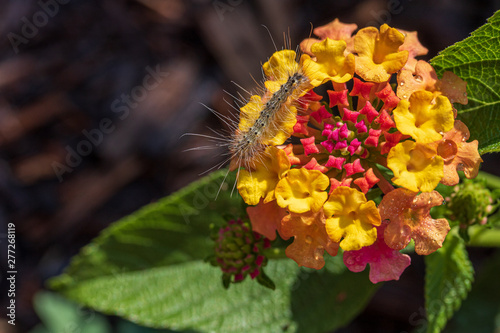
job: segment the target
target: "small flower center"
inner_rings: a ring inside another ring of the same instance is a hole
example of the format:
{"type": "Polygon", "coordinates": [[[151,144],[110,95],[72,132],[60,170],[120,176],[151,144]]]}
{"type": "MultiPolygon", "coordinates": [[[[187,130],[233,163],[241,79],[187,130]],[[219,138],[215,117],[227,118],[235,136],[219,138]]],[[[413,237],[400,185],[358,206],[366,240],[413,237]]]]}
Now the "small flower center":
{"type": "Polygon", "coordinates": [[[418,226],[421,220],[420,217],[420,215],[418,214],[410,208],[405,208],[402,214],[407,222],[409,226],[413,227],[418,226]]]}
{"type": "Polygon", "coordinates": [[[410,172],[416,172],[424,170],[428,164],[426,157],[421,151],[418,150],[414,150],[410,152],[410,161],[408,162],[407,169],[410,172]]]}

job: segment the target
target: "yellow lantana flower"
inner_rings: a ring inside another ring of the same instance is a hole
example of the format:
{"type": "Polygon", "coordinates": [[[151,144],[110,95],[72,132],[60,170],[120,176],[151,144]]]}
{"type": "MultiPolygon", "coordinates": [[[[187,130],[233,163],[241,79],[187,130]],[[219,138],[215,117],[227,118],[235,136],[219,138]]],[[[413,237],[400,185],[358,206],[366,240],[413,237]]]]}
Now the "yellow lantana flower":
{"type": "Polygon", "coordinates": [[[327,38],[326,39],[311,46],[311,52],[316,56],[316,61],[312,60],[309,55],[306,54],[302,56],[301,61],[303,64],[305,73],[310,78],[312,86],[317,86],[330,80],[336,83],[344,83],[352,79],[355,68],[355,58],[353,54],[343,55],[346,48],[346,42],[342,40],[334,40],[327,38]]]}
{"type": "Polygon", "coordinates": [[[278,51],[273,54],[266,63],[263,64],[263,69],[264,73],[269,80],[264,83],[266,87],[272,94],[279,90],[282,85],[287,82],[287,81],[292,74],[301,71],[301,65],[295,60],[297,59],[296,52],[292,50],[285,49],[285,50],[278,51]]]}
{"type": "Polygon", "coordinates": [[[264,153],[262,161],[257,164],[255,170],[249,171],[242,169],[238,178],[237,187],[241,196],[248,205],[257,205],[262,197],[265,203],[269,202],[275,199],[275,188],[278,183],[286,174],[290,168],[290,163],[286,154],[283,150],[271,146],[267,148],[266,152],[264,153]]]}
{"type": "Polygon", "coordinates": [[[377,240],[377,231],[375,227],[381,225],[381,219],[378,209],[373,201],[367,201],[363,193],[349,187],[341,186],[334,189],[324,206],[325,217],[328,217],[326,221],[326,231],[330,238],[335,242],[340,242],[340,247],[346,251],[358,250],[366,246],[372,245],[377,240]]]}
{"type": "Polygon", "coordinates": [[[357,54],[355,61],[356,69],[356,73],[366,81],[376,82],[378,83],[387,81],[393,73],[398,72],[406,64],[408,57],[408,51],[399,51],[399,47],[404,43],[404,35],[394,28],[389,27],[386,23],[380,27],[380,31],[374,27],[369,27],[361,29],[354,37],[354,50],[357,54]]]}
{"type": "Polygon", "coordinates": [[[326,189],[330,183],[329,178],[318,170],[298,169],[291,169],[284,178],[281,179],[276,186],[275,193],[278,205],[283,208],[288,208],[290,212],[297,213],[304,213],[310,211],[316,212],[320,210],[328,196],[326,189]]]}
{"type": "Polygon", "coordinates": [[[441,95],[437,95],[433,103],[434,94],[428,91],[421,90],[415,92],[410,96],[409,101],[401,100],[398,105],[393,111],[395,123],[398,130],[403,134],[410,135],[419,143],[430,143],[442,139],[442,133],[450,131],[453,128],[454,122],[453,108],[449,100],[446,96],[441,95]]]}
{"type": "Polygon", "coordinates": [[[436,187],[443,177],[443,169],[444,163],[442,158],[436,155],[436,151],[429,146],[418,144],[412,141],[406,141],[398,144],[390,150],[387,159],[387,166],[393,171],[394,175],[392,181],[396,184],[414,192],[422,191],[423,192],[430,192],[436,187]]]}
{"type": "Polygon", "coordinates": [[[311,50],[317,60],[312,60],[310,56],[306,54],[302,55],[299,64],[296,60],[296,53],[292,50],[284,50],[275,52],[263,66],[264,74],[270,79],[264,83],[266,87],[272,94],[278,91],[283,84],[295,73],[301,73],[307,78],[307,82],[300,87],[293,95],[297,98],[306,93],[308,89],[311,89],[331,80],[337,83],[343,83],[352,79],[354,72],[354,58],[353,54],[343,55],[346,48],[346,42],[341,40],[337,41],[328,38],[312,45],[311,50]]]}

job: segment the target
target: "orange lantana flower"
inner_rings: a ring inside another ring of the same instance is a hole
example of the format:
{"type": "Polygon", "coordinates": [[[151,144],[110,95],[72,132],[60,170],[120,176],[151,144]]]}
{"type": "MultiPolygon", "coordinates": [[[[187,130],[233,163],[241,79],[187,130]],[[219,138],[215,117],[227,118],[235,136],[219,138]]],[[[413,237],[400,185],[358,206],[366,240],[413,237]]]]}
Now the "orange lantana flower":
{"type": "Polygon", "coordinates": [[[322,209],[317,212],[308,212],[301,214],[291,213],[283,218],[280,231],[280,234],[285,240],[291,237],[295,237],[293,243],[287,247],[286,252],[287,256],[297,262],[298,265],[316,269],[321,269],[325,263],[323,256],[325,249],[330,255],[334,256],[338,253],[339,244],[332,241],[328,236],[325,227],[325,216],[322,209]]]}
{"type": "Polygon", "coordinates": [[[453,129],[445,134],[442,141],[437,144],[437,154],[443,158],[444,162],[444,176],[440,183],[450,186],[458,184],[459,178],[457,171],[464,171],[466,178],[475,178],[478,173],[480,164],[482,160],[478,151],[478,141],[466,142],[470,138],[470,133],[467,127],[463,122],[456,120],[453,129]]]}
{"type": "Polygon", "coordinates": [[[390,192],[384,196],[379,206],[379,209],[382,219],[391,221],[384,231],[384,238],[387,245],[396,250],[400,250],[406,247],[412,238],[415,242],[415,250],[418,255],[427,255],[435,251],[440,248],[450,228],[447,220],[443,218],[439,219],[433,219],[430,214],[431,207],[441,205],[445,199],[437,192],[423,193],[417,196],[418,193],[403,188],[399,188],[390,192]]]}
{"type": "Polygon", "coordinates": [[[398,50],[408,50],[409,54],[408,60],[404,67],[404,69],[414,70],[417,63],[416,56],[426,55],[428,53],[428,49],[421,44],[418,38],[416,31],[407,31],[400,29],[397,30],[402,33],[405,37],[403,45],[398,50]]]}
{"type": "Polygon", "coordinates": [[[328,38],[332,40],[345,40],[347,47],[345,52],[352,52],[353,48],[353,41],[352,34],[357,28],[357,24],[347,24],[341,22],[336,18],[335,20],[325,25],[318,27],[313,30],[313,33],[321,39],[309,38],[305,39],[300,43],[300,47],[303,53],[313,56],[315,55],[311,52],[311,47],[313,44],[325,39],[328,38]]]}
{"type": "Polygon", "coordinates": [[[277,205],[276,201],[273,201],[266,203],[262,200],[255,206],[249,206],[246,210],[250,219],[252,226],[252,230],[264,236],[270,240],[276,239],[276,231],[280,232],[281,220],[286,214],[286,210],[282,208],[277,205]]]}

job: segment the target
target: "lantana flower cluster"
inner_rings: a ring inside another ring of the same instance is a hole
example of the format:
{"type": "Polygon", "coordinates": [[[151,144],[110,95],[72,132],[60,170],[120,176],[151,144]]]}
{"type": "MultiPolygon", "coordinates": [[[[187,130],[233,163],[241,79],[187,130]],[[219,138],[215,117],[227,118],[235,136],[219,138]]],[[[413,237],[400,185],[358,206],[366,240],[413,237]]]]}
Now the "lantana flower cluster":
{"type": "MultiPolygon", "coordinates": [[[[241,169],[238,174],[237,189],[248,206],[247,210],[253,230],[271,240],[279,236],[285,240],[293,238],[293,242],[286,248],[286,255],[300,266],[321,270],[325,263],[325,251],[333,257],[342,248],[344,264],[352,271],[359,272],[370,264],[370,279],[373,283],[398,279],[410,262],[410,256],[400,253],[413,239],[417,255],[428,255],[441,247],[450,227],[447,219],[433,219],[429,209],[443,203],[443,198],[435,189],[439,183],[453,187],[460,181],[457,171],[463,171],[468,178],[476,177],[481,161],[477,141],[468,142],[469,134],[467,125],[457,119],[453,103],[467,104],[466,83],[453,73],[446,71],[440,79],[430,64],[415,57],[427,54],[427,49],[419,43],[416,32],[409,32],[383,25],[379,28],[369,27],[358,30],[356,24],[345,24],[337,20],[313,30],[316,38],[305,39],[300,46],[303,54],[298,61],[282,54],[295,51],[285,50],[276,52],[263,67],[266,73],[290,73],[289,67],[301,70],[307,78],[310,87],[284,102],[296,112],[279,126],[279,140],[274,140],[251,168],[241,169]],[[377,205],[373,199],[381,195],[382,199],[377,205]],[[324,96],[317,94],[319,90],[327,92],[324,96]]],[[[287,78],[268,76],[265,86],[272,95],[287,78]]]]}

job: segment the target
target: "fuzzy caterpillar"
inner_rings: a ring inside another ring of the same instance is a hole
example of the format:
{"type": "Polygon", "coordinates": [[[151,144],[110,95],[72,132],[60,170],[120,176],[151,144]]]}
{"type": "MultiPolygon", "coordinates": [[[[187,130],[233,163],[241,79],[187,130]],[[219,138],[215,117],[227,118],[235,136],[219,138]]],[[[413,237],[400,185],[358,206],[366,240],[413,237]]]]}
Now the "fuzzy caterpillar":
{"type": "Polygon", "coordinates": [[[281,85],[277,91],[273,93],[267,92],[264,97],[267,101],[263,101],[257,96],[253,96],[249,104],[254,109],[249,111],[250,117],[254,115],[258,115],[257,119],[250,125],[245,125],[245,123],[252,120],[244,119],[249,117],[242,107],[240,119],[240,126],[235,132],[229,145],[229,150],[232,161],[230,167],[232,170],[238,167],[243,166],[248,169],[252,168],[254,164],[269,145],[275,145],[282,144],[291,134],[292,128],[283,129],[282,124],[290,121],[290,117],[295,117],[297,112],[296,107],[299,106],[295,102],[308,85],[309,80],[299,69],[293,73],[290,73],[285,83],[281,85]],[[277,136],[283,136],[278,139],[277,136]]]}

